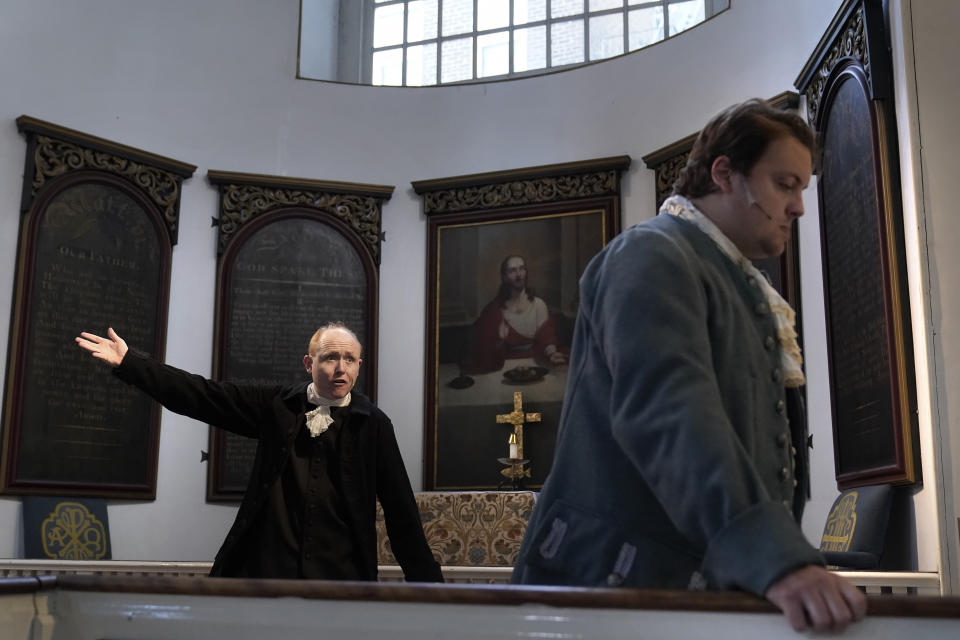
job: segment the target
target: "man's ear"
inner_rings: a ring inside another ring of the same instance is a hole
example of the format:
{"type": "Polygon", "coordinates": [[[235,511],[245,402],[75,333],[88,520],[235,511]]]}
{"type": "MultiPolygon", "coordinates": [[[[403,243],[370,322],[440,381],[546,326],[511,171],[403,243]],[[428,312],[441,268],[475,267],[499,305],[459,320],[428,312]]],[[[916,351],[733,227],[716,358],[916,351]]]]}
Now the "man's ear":
{"type": "Polygon", "coordinates": [[[732,189],[732,176],[734,172],[729,156],[721,155],[716,158],[711,166],[711,176],[713,181],[720,189],[722,193],[729,193],[732,189]]]}
{"type": "Polygon", "coordinates": [[[303,363],[307,372],[308,373],[312,373],[312,359],[309,355],[305,355],[303,359],[303,363]]]}

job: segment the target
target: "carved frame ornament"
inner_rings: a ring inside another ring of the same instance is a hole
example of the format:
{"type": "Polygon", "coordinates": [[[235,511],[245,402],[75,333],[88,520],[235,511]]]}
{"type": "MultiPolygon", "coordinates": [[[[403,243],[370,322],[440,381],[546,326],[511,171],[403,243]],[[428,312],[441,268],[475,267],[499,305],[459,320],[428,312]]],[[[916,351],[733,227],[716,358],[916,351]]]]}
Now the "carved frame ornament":
{"type": "Polygon", "coordinates": [[[161,210],[172,247],[177,241],[181,189],[183,180],[193,176],[196,166],[123,145],[24,115],[15,120],[19,131],[27,136],[28,150],[25,171],[24,191],[21,204],[21,213],[25,214],[30,210],[42,189],[53,180],[78,171],[99,171],[115,175],[132,184],[161,210]]]}
{"type": "Polygon", "coordinates": [[[868,86],[872,86],[872,73],[869,48],[865,27],[865,6],[859,2],[848,3],[840,9],[827,29],[816,49],[819,55],[812,56],[795,83],[799,87],[804,87],[803,92],[807,99],[808,119],[812,124],[817,121],[824,94],[828,87],[831,73],[841,60],[851,60],[856,62],[865,74],[868,86]]]}
{"type": "Polygon", "coordinates": [[[616,156],[607,158],[518,169],[412,182],[415,192],[423,197],[424,211],[426,215],[547,203],[618,194],[620,173],[630,166],[630,156],[616,156]]]}
{"type": "Polygon", "coordinates": [[[380,244],[383,239],[381,205],[392,196],[394,186],[312,180],[210,170],[207,174],[208,180],[219,188],[221,200],[219,218],[213,218],[213,225],[218,227],[218,255],[222,255],[238,232],[243,226],[265,214],[284,208],[305,208],[331,215],[351,228],[360,238],[378,267],[380,263],[380,244]]]}

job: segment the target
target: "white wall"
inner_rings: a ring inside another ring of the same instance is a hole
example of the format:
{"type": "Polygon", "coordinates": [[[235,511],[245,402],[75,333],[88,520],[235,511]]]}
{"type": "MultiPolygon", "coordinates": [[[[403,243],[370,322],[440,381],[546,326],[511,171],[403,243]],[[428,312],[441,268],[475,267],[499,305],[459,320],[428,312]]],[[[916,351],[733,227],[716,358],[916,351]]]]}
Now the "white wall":
{"type": "MultiPolygon", "coordinates": [[[[653,216],[653,177],[639,158],[694,131],[719,109],[750,96],[769,97],[788,89],[836,11],[841,0],[735,0],[729,10],[701,26],[650,49],[582,69],[518,81],[424,89],[376,88],[295,80],[298,0],[165,0],[88,0],[82,2],[0,0],[0,272],[0,306],[12,299],[24,143],[12,120],[23,113],[199,166],[196,175],[184,184],[179,244],[174,249],[167,354],[169,363],[200,373],[210,372],[215,266],[215,231],[208,222],[217,209],[216,193],[203,178],[212,169],[397,185],[395,195],[385,206],[381,298],[379,402],[398,427],[401,448],[412,479],[419,486],[423,424],[425,219],[409,183],[414,180],[624,154],[635,159],[624,180],[624,227],[653,216]]],[[[234,508],[204,504],[205,469],[196,461],[208,438],[204,425],[163,412],[158,493],[156,502],[109,505],[115,558],[199,560],[212,557],[232,519],[234,508]]],[[[805,531],[818,540],[827,506],[835,495],[826,381],[816,216],[808,215],[800,225],[806,346],[815,441],[814,470],[819,476],[805,531]]],[[[21,551],[18,498],[0,498],[0,558],[21,551]]],[[[9,314],[0,314],[0,353],[7,353],[9,314]]],[[[815,194],[810,190],[808,211],[815,211],[815,194]]]]}

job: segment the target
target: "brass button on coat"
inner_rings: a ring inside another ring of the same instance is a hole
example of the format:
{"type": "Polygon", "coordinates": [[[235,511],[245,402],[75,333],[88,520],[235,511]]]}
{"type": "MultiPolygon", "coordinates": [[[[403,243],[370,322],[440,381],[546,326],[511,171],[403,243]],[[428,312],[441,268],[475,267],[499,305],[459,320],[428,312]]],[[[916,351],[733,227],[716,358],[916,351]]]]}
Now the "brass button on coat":
{"type": "Polygon", "coordinates": [[[769,351],[773,350],[776,344],[774,337],[769,335],[764,338],[763,344],[765,349],[769,351]]]}

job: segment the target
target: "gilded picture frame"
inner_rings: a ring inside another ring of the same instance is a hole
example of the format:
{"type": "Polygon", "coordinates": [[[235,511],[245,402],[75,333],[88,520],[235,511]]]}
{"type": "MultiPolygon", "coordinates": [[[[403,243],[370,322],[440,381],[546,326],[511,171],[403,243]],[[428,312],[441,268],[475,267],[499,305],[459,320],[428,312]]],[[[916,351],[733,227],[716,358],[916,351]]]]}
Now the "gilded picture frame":
{"type": "Polygon", "coordinates": [[[425,378],[424,487],[428,490],[494,489],[505,485],[538,488],[549,472],[567,375],[566,365],[578,302],[577,281],[590,259],[619,231],[620,204],[619,175],[629,164],[629,157],[620,157],[413,183],[416,191],[424,196],[428,225],[427,325],[425,378]],[[509,476],[510,436],[519,432],[523,477],[509,476]],[[505,304],[512,286],[518,293],[520,312],[505,304]],[[525,415],[523,428],[502,417],[517,410],[525,415]]]}

